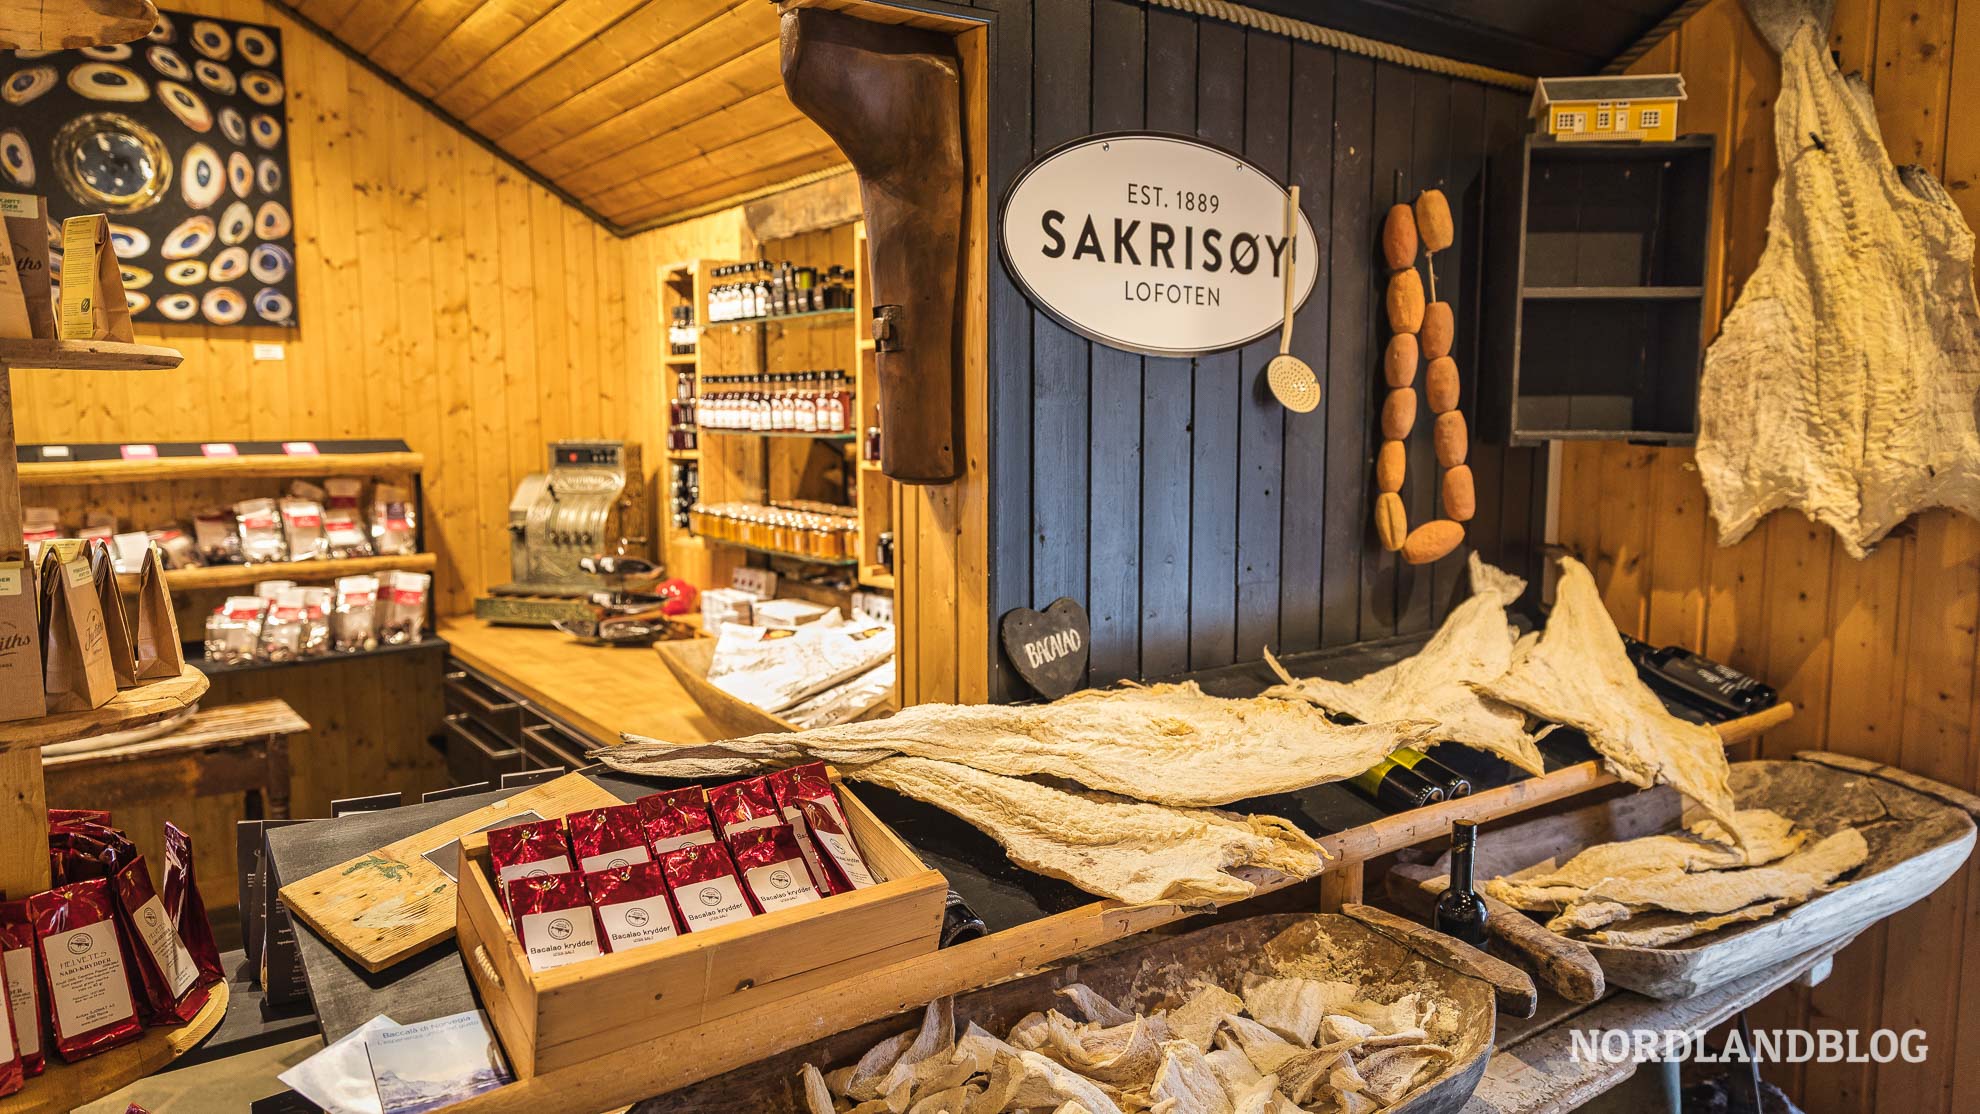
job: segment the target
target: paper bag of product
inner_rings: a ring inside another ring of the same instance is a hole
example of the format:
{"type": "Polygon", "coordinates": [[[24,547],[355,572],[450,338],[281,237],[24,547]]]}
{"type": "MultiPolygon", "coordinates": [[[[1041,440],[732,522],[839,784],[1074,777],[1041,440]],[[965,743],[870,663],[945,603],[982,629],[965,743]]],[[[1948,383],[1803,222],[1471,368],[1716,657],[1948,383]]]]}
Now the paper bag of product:
{"type": "Polygon", "coordinates": [[[33,334],[18,272],[13,265],[13,248],[6,222],[0,220],[0,338],[17,339],[31,338],[33,334]]]}
{"type": "Polygon", "coordinates": [[[48,231],[45,199],[37,195],[0,192],[0,223],[11,246],[10,254],[25,304],[29,333],[0,332],[0,335],[56,339],[58,332],[52,293],[48,231]]]}
{"type": "Polygon", "coordinates": [[[96,541],[87,544],[92,574],[104,618],[106,644],[119,689],[136,687],[135,656],[131,626],[123,606],[110,547],[106,542],[96,541]]]}
{"type": "Polygon", "coordinates": [[[131,318],[106,218],[102,213],[68,218],[63,225],[64,266],[62,276],[60,326],[62,340],[134,341],[131,318]]]}
{"type": "Polygon", "coordinates": [[[41,571],[43,611],[42,634],[46,712],[53,713],[94,709],[109,701],[117,692],[117,676],[110,656],[104,616],[89,558],[78,541],[62,540],[45,544],[41,571]]]}
{"type": "Polygon", "coordinates": [[[39,717],[44,714],[41,653],[39,640],[37,584],[33,565],[22,559],[17,551],[0,560],[0,721],[39,717]]]}
{"type": "Polygon", "coordinates": [[[135,652],[136,656],[136,677],[141,682],[177,678],[184,670],[183,649],[173,605],[164,580],[164,570],[160,550],[154,546],[148,551],[141,568],[136,610],[135,652]]]}

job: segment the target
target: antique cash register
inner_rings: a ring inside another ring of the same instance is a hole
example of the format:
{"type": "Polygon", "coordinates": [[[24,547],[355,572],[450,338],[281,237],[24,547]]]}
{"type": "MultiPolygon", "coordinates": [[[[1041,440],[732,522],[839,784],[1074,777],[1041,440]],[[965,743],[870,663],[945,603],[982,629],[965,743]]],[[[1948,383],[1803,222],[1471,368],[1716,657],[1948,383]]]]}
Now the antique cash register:
{"type": "Polygon", "coordinates": [[[492,588],[490,595],[476,599],[475,616],[491,622],[541,626],[589,615],[588,597],[610,587],[605,577],[581,567],[583,560],[600,554],[643,558],[650,550],[649,510],[639,444],[619,441],[551,441],[548,470],[524,477],[508,505],[512,581],[492,588]]]}

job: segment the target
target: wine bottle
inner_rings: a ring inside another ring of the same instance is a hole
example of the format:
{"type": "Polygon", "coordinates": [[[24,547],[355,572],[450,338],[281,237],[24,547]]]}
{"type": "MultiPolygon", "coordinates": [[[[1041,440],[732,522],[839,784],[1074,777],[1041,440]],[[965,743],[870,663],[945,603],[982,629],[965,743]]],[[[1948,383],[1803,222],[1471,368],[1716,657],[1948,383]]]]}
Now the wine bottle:
{"type": "Polygon", "coordinates": [[[1777,691],[1754,678],[1678,646],[1658,648],[1623,634],[1624,645],[1640,676],[1656,691],[1722,720],[1747,715],[1772,705],[1778,698],[1777,691]]]}
{"type": "Polygon", "coordinates": [[[1453,821],[1451,849],[1451,872],[1448,886],[1440,896],[1433,910],[1431,927],[1480,949],[1486,949],[1488,912],[1482,898],[1474,889],[1474,873],[1478,826],[1472,821],[1453,821]]]}
{"type": "Polygon", "coordinates": [[[1421,774],[1389,757],[1353,779],[1349,786],[1391,814],[1438,803],[1446,799],[1445,790],[1421,774]]]}
{"type": "Polygon", "coordinates": [[[1390,758],[1400,764],[1410,768],[1444,790],[1445,799],[1453,800],[1468,796],[1473,792],[1473,785],[1469,778],[1453,768],[1423,752],[1411,747],[1402,747],[1392,752],[1390,758]]]}

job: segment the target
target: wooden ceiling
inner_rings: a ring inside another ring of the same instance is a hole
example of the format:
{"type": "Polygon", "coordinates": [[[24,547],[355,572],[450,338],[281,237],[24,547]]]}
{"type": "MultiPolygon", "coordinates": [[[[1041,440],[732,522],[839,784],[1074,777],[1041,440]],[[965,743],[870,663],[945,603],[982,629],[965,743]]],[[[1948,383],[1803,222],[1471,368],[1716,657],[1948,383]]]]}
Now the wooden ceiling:
{"type": "Polygon", "coordinates": [[[785,98],[779,71],[777,8],[764,0],[283,0],[304,17],[622,230],[655,223],[846,161],[831,140],[785,98]]]}

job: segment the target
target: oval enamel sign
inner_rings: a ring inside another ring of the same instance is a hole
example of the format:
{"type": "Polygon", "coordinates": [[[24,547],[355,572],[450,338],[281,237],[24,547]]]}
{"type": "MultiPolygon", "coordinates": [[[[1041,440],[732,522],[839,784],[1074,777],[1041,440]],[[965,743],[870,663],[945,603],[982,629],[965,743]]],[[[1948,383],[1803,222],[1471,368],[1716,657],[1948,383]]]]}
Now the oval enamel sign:
{"type": "Polygon", "coordinates": [[[1005,198],[1000,237],[1007,266],[1030,300],[1069,328],[1109,346],[1158,356],[1191,356],[1234,348],[1273,333],[1281,324],[1287,254],[1294,255],[1295,306],[1305,302],[1325,254],[1303,212],[1290,254],[1286,234],[1287,192],[1274,179],[1237,156],[1191,138],[1155,133],[1092,135],[1040,157],[1018,177],[1005,198]]]}

